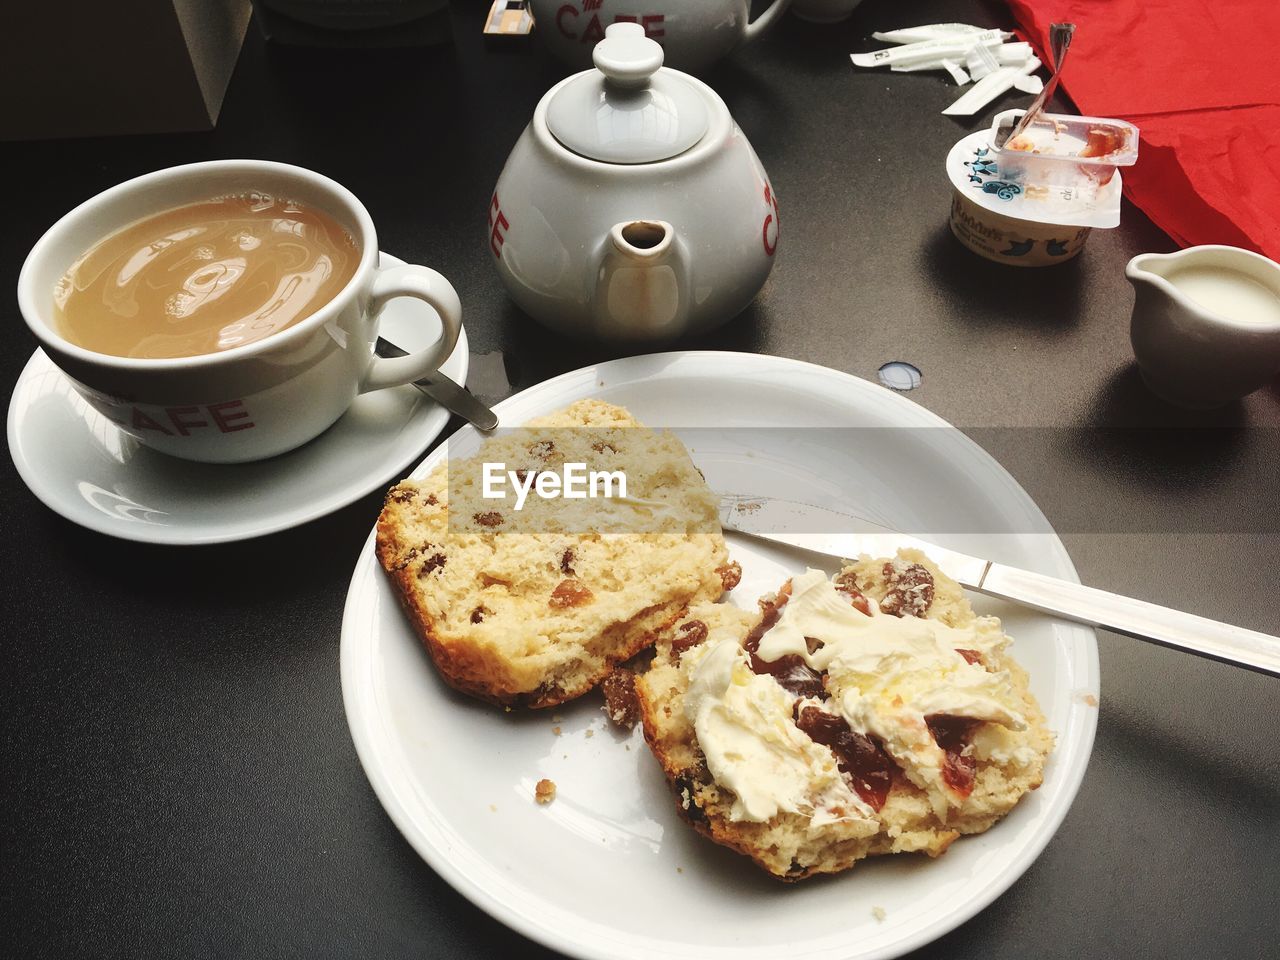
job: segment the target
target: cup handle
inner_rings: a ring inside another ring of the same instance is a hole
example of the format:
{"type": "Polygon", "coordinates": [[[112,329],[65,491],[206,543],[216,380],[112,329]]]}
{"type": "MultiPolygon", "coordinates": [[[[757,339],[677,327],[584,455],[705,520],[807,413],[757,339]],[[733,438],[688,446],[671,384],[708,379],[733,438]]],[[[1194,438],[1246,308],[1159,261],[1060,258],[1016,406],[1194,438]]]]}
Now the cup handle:
{"type": "Polygon", "coordinates": [[[370,313],[377,315],[390,299],[405,296],[420,299],[433,307],[440,319],[442,327],[440,338],[428,348],[396,358],[374,357],[359,387],[361,393],[412,382],[437,370],[453,351],[459,336],[461,324],[461,307],[458,295],[447,279],[435,270],[419,265],[401,265],[380,270],[373,282],[369,307],[370,313]]]}
{"type": "Polygon", "coordinates": [[[791,0],[775,0],[770,6],[752,22],[747,25],[743,37],[743,44],[748,43],[762,36],[786,10],[790,4],[791,0]]]}

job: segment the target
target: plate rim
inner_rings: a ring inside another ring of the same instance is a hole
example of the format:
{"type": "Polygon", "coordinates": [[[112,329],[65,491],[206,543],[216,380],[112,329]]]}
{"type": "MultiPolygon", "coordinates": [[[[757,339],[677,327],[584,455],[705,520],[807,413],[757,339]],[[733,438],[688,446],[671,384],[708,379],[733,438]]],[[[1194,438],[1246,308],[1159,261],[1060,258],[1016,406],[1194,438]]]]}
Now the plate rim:
{"type": "MultiPolygon", "coordinates": [[[[317,508],[262,521],[251,529],[191,536],[189,527],[180,524],[157,526],[145,524],[120,524],[96,514],[76,514],[62,506],[63,502],[51,495],[51,482],[36,469],[26,455],[19,423],[28,404],[18,402],[29,377],[43,374],[42,363],[64,380],[68,379],[41,347],[37,347],[22,369],[12,391],[7,413],[6,436],[11,461],[30,492],[51,511],[79,527],[125,541],[175,547],[196,547],[248,541],[302,526],[340,510],[377,489],[424,454],[420,450],[433,446],[453,415],[434,400],[426,399],[424,413],[409,417],[407,424],[421,417],[421,445],[406,456],[390,459],[360,482],[351,484],[317,508]]],[[[459,358],[459,383],[465,386],[470,370],[469,340],[464,326],[460,326],[457,343],[445,364],[459,358]]],[[[407,262],[380,250],[381,265],[396,266],[407,262]]],[[[294,451],[289,451],[271,459],[285,464],[294,451]]]]}
{"type": "MultiPolygon", "coordinates": [[[[353,614],[365,599],[358,591],[363,582],[379,572],[375,554],[376,521],[358,555],[344,602],[339,655],[344,712],[361,767],[383,809],[412,849],[454,890],[487,915],[538,944],[582,960],[630,960],[640,954],[618,950],[614,944],[591,944],[546,924],[541,924],[508,906],[454,864],[422,834],[408,811],[399,802],[390,775],[375,762],[377,749],[370,732],[361,725],[362,711],[355,692],[358,640],[354,637],[353,614]]],[[[1046,544],[1068,579],[1079,582],[1078,574],[1062,540],[1030,495],[991,454],[939,415],[904,396],[858,376],[810,362],[771,355],[730,351],[684,350],[625,357],[587,365],[533,385],[500,402],[493,408],[499,416],[542,392],[555,392],[579,379],[583,381],[582,399],[619,382],[635,382],[637,378],[622,376],[611,384],[606,378],[620,369],[661,358],[664,371],[681,361],[710,361],[723,357],[740,363],[787,368],[855,382],[888,395],[891,404],[906,404],[916,416],[961,434],[968,451],[991,468],[1012,494],[1019,508],[1041,523],[1050,538],[1046,544]]],[[[1042,828],[1014,855],[999,876],[953,910],[879,950],[857,954],[858,960],[892,960],[942,937],[984,910],[1019,880],[1052,840],[1074,803],[1090,762],[1099,712],[1096,708],[1072,711],[1084,721],[1073,725],[1073,764],[1060,770],[1059,804],[1048,811],[1042,828]]],[[[1100,667],[1096,630],[1081,624],[1055,621],[1054,630],[1075,633],[1083,645],[1084,679],[1088,690],[1100,692],[1100,667]]],[[[460,435],[474,441],[477,431],[465,424],[428,453],[408,476],[417,478],[447,454],[449,443],[460,435]]],[[[837,956],[824,948],[822,957],[837,956]]]]}

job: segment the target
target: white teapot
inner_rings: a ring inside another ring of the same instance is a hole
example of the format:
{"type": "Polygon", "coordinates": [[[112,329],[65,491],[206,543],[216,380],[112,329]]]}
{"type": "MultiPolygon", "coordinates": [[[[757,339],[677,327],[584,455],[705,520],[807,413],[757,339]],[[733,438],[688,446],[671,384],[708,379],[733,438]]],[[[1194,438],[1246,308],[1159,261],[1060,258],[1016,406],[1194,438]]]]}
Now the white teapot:
{"type": "Polygon", "coordinates": [[[667,64],[681,70],[698,71],[730,53],[733,49],[762,35],[781,17],[792,0],[775,0],[753,23],[750,19],[750,0],[529,0],[537,24],[535,32],[556,56],[577,70],[590,66],[593,46],[604,38],[607,26],[616,22],[639,23],[647,36],[664,45],[667,64]]]}
{"type": "Polygon", "coordinates": [[[665,339],[714,328],[741,312],[761,289],[771,271],[779,235],[777,198],[758,159],[719,96],[696,78],[662,67],[663,51],[637,24],[611,24],[593,53],[597,68],[563,79],[542,98],[501,173],[488,210],[488,242],[502,280],[515,302],[531,316],[559,332],[634,340],[665,339]]]}

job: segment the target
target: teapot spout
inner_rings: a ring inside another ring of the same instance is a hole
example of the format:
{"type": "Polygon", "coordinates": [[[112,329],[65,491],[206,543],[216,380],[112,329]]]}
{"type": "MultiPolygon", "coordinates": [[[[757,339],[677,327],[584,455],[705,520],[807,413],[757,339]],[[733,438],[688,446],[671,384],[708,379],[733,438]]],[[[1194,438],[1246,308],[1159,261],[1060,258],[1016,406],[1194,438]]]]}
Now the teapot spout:
{"type": "Polygon", "coordinates": [[[664,256],[675,238],[674,228],[669,223],[659,220],[635,220],[616,224],[609,231],[610,240],[616,249],[638,259],[652,259],[664,256]]]}
{"type": "Polygon", "coordinates": [[[617,223],[609,231],[603,243],[596,276],[593,309],[597,331],[602,336],[623,338],[677,337],[686,327],[689,311],[688,260],[684,245],[671,224],[660,220],[634,220],[617,223]]]}

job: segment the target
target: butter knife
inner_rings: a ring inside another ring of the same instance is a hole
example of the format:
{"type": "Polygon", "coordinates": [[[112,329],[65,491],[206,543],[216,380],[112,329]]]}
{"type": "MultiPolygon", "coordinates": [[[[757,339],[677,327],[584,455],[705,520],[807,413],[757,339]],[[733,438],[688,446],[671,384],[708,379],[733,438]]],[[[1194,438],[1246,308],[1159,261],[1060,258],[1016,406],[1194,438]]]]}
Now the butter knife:
{"type": "Polygon", "coordinates": [[[869,520],[820,507],[776,498],[722,494],[719,509],[722,527],[744,535],[839,559],[852,559],[864,554],[888,556],[901,547],[923,550],[942,571],[968,589],[1067,619],[1273,676],[1280,676],[1280,638],[962,553],[903,534],[869,520]]]}
{"type": "MultiPolygon", "coordinates": [[[[499,423],[495,413],[472,395],[465,387],[461,386],[442,373],[437,371],[411,384],[450,412],[463,418],[478,429],[486,432],[494,430],[499,423]]],[[[404,356],[409,353],[379,335],[375,345],[376,356],[392,358],[404,356]]]]}

